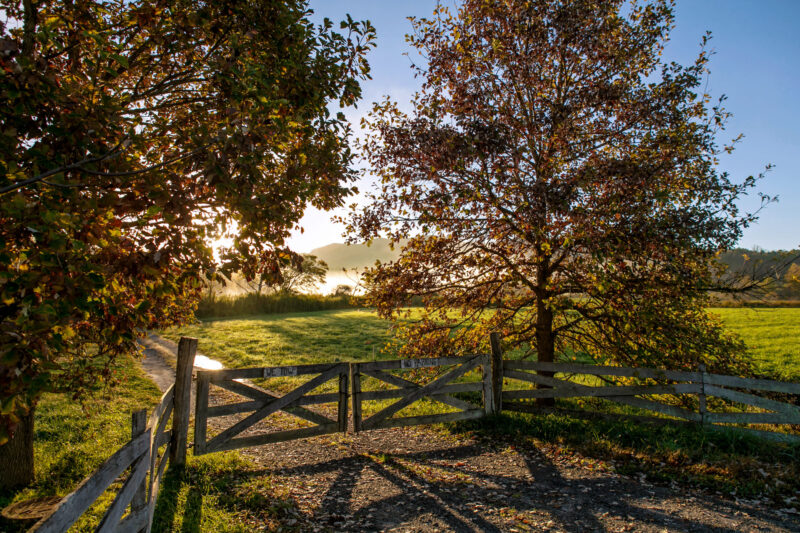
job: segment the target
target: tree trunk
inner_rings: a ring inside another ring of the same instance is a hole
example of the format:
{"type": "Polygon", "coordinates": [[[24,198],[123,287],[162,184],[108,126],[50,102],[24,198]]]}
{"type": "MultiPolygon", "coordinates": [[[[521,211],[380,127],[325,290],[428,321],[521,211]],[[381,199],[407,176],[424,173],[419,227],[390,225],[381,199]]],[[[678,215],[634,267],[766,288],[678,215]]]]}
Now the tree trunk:
{"type": "Polygon", "coordinates": [[[27,416],[23,417],[10,441],[0,447],[0,487],[0,491],[30,484],[34,478],[33,434],[34,426],[34,409],[32,408],[27,416]]]}
{"type": "MultiPolygon", "coordinates": [[[[555,346],[553,328],[553,311],[547,307],[542,297],[537,297],[536,347],[539,362],[554,362],[555,356],[555,346]]],[[[555,403],[555,398],[539,398],[536,403],[540,406],[545,407],[553,407],[555,403]]],[[[538,374],[545,377],[553,377],[555,373],[551,372],[537,371],[538,374]]],[[[548,389],[553,387],[539,384],[536,388],[541,388],[548,389]]]]}

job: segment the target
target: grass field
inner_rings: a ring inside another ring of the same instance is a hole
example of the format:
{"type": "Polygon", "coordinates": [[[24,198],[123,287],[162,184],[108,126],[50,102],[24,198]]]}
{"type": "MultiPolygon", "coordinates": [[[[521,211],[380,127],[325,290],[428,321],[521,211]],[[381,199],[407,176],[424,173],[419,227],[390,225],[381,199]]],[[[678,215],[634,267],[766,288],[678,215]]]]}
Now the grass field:
{"type": "Polygon", "coordinates": [[[730,330],[740,335],[749,348],[748,353],[764,373],[775,376],[780,379],[791,381],[800,381],[800,308],[713,308],[712,313],[719,315],[730,330]]]}
{"type": "MultiPolygon", "coordinates": [[[[763,445],[760,441],[736,438],[725,434],[713,435],[698,428],[653,428],[633,424],[579,420],[559,415],[537,416],[514,414],[490,421],[456,425],[454,431],[474,431],[493,440],[531,438],[555,443],[584,453],[615,460],[619,471],[647,472],[648,476],[685,480],[718,489],[737,490],[739,494],[776,490],[781,493],[800,489],[798,450],[763,445]],[[782,485],[766,486],[778,479],[782,485]]],[[[165,336],[176,339],[183,335],[199,337],[202,352],[229,367],[268,366],[395,358],[394,354],[381,352],[390,337],[388,324],[366,310],[336,310],[310,313],[296,313],[210,321],[165,332],[165,336]]],[[[153,408],[160,394],[132,360],[122,361],[118,370],[125,384],[87,404],[86,410],[63,395],[46,395],[38,405],[35,431],[36,483],[24,490],[0,495],[0,508],[13,501],[43,496],[65,495],[130,437],[130,412],[141,407],[153,408]]],[[[208,530],[221,531],[248,531],[246,524],[252,518],[277,524],[291,502],[273,489],[268,480],[249,481],[240,474],[253,467],[234,453],[191,458],[185,471],[171,473],[165,481],[154,531],[208,530]],[[197,513],[197,502],[202,502],[203,514],[197,513]]],[[[800,308],[765,309],[721,308],[711,310],[748,343],[750,354],[764,372],[800,382],[800,308]]],[[[111,495],[107,494],[74,529],[81,532],[93,529],[111,495]]],[[[29,524],[12,524],[0,520],[0,531],[24,531],[29,524]]]]}
{"type": "MultiPolygon", "coordinates": [[[[210,357],[217,359],[227,367],[272,366],[344,361],[360,361],[393,357],[392,353],[382,354],[381,349],[390,339],[388,324],[368,310],[336,310],[319,312],[262,315],[238,319],[207,320],[199,324],[166,331],[164,335],[176,341],[182,334],[200,338],[200,350],[210,357]]],[[[748,346],[748,353],[763,372],[783,379],[800,381],[800,308],[713,308],[711,312],[720,316],[728,328],[742,337],[748,346]]]]}

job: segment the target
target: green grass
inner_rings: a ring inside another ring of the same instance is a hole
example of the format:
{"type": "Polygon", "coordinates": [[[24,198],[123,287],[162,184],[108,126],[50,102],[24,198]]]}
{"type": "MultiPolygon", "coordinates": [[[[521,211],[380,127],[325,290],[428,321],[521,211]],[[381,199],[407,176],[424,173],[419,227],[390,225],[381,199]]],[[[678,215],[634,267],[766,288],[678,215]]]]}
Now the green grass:
{"type": "Polygon", "coordinates": [[[800,308],[715,308],[710,311],[721,317],[727,328],[741,336],[748,347],[748,352],[761,372],[786,381],[800,381],[800,308]]]}
{"type": "Polygon", "coordinates": [[[189,457],[184,470],[172,469],[165,475],[162,483],[153,526],[154,532],[192,532],[245,533],[256,530],[269,531],[294,531],[298,526],[292,527],[298,515],[296,504],[285,490],[277,490],[268,475],[258,469],[254,463],[244,459],[234,451],[210,456],[189,457]]]}
{"type": "MultiPolygon", "coordinates": [[[[72,491],[83,478],[89,474],[111,455],[112,451],[126,443],[130,438],[131,413],[137,409],[146,408],[151,409],[159,400],[160,392],[131,359],[125,359],[118,364],[117,372],[122,382],[119,386],[91,400],[83,407],[65,394],[45,394],[35,412],[34,437],[35,482],[25,489],[0,495],[0,509],[12,502],[47,496],[62,496],[72,491]]],[[[73,528],[78,531],[90,531],[96,526],[112,496],[109,490],[96,506],[91,509],[73,528]]],[[[23,530],[31,524],[5,523],[0,519],[0,531],[23,530]]]]}
{"type": "MultiPolygon", "coordinates": [[[[34,448],[36,475],[34,483],[24,489],[0,494],[0,509],[13,502],[48,496],[63,496],[74,490],[80,482],[130,439],[131,412],[143,408],[152,410],[162,395],[132,359],[125,359],[118,365],[117,372],[122,381],[120,385],[88,402],[84,408],[64,394],[47,394],[41,399],[35,414],[34,448]]],[[[281,517],[281,510],[289,505],[265,481],[254,481],[244,484],[235,480],[254,466],[233,453],[190,459],[184,472],[169,471],[162,487],[153,531],[200,531],[241,532],[253,531],[245,519],[252,514],[269,523],[281,517]],[[202,512],[198,511],[202,501],[202,512]]],[[[122,483],[116,482],[69,531],[93,531],[122,483]]],[[[7,533],[21,532],[32,526],[32,522],[8,521],[0,517],[0,531],[7,533]]]]}
{"type": "Polygon", "coordinates": [[[346,361],[367,361],[375,358],[392,358],[390,354],[382,354],[381,350],[390,338],[387,322],[380,319],[370,310],[335,310],[329,311],[280,314],[268,314],[239,319],[208,320],[196,325],[170,329],[162,334],[176,342],[181,336],[190,336],[199,338],[199,350],[206,355],[223,363],[226,367],[237,368],[256,366],[277,366],[346,361]]]}

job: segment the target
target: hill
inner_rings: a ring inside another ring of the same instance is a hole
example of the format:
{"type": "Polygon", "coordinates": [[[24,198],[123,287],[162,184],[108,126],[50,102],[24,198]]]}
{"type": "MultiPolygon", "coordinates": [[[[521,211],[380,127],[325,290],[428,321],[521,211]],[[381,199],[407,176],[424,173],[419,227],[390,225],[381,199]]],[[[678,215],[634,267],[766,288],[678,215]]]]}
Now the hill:
{"type": "Polygon", "coordinates": [[[375,239],[369,244],[361,244],[349,245],[341,243],[334,243],[314,249],[310,253],[327,263],[331,272],[339,271],[343,269],[352,270],[372,266],[377,261],[386,262],[396,260],[399,256],[399,248],[391,249],[387,239],[375,239]]]}

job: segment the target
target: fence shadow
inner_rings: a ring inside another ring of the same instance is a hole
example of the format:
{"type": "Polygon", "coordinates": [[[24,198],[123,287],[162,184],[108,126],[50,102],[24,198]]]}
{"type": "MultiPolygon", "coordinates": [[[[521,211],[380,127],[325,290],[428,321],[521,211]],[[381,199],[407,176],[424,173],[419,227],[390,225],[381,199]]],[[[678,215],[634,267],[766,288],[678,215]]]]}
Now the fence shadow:
{"type": "MultiPolygon", "coordinates": [[[[732,503],[712,498],[702,505],[705,522],[688,522],[681,518],[678,510],[663,502],[677,497],[665,487],[650,486],[646,489],[638,482],[628,478],[593,475],[566,478],[546,456],[534,448],[514,452],[514,457],[499,451],[488,454],[485,447],[477,445],[462,445],[430,451],[383,454],[364,453],[320,462],[251,472],[249,476],[288,477],[295,479],[324,478],[328,487],[319,498],[311,519],[314,524],[333,530],[375,531],[400,527],[412,527],[416,530],[476,531],[499,532],[515,527],[543,527],[571,531],[608,531],[608,517],[651,528],[734,533],[740,529],[715,523],[714,513],[741,510],[732,503]],[[502,472],[503,461],[515,462],[518,468],[512,475],[502,472]],[[469,482],[455,483],[446,479],[450,475],[469,478],[469,482]],[[432,479],[429,473],[433,470],[446,473],[442,480],[432,479]],[[487,507],[502,508],[504,513],[487,513],[487,507]]],[[[752,517],[767,520],[774,519],[767,510],[747,509],[752,517]]]]}

